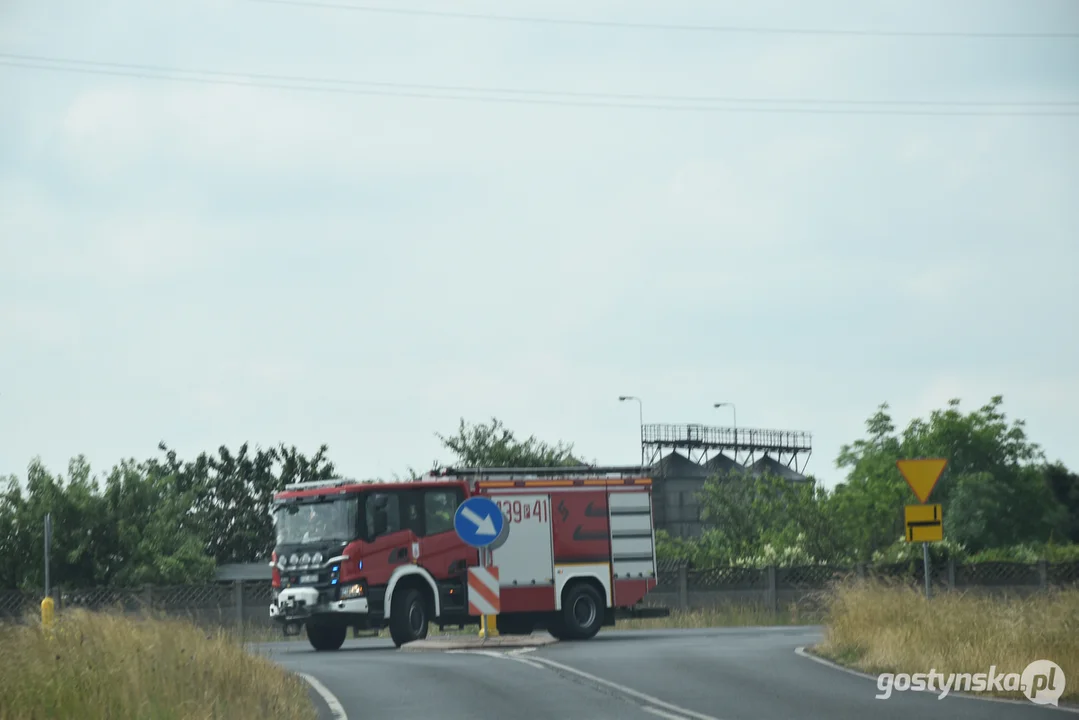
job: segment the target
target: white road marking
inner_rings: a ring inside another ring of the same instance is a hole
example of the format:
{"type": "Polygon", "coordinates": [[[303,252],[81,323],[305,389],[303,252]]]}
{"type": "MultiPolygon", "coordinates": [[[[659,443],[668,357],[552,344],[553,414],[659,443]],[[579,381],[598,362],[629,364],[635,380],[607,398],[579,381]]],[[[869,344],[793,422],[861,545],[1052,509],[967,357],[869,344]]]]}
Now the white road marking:
{"type": "Polygon", "coordinates": [[[803,645],[795,648],[794,652],[798,655],[832,668],[837,669],[852,675],[871,680],[876,681],[877,677],[872,675],[838,665],[827,660],[809,653],[803,645]]]}
{"type": "Polygon", "coordinates": [[[515,657],[526,653],[534,652],[538,648],[534,647],[525,647],[512,650],[507,654],[515,657]]]}
{"type": "Polygon", "coordinates": [[[343,707],[336,697],[319,681],[311,675],[302,673],[298,673],[300,677],[306,681],[323,699],[327,704],[335,720],[348,720],[347,715],[343,707]]]}
{"type": "MultiPolygon", "coordinates": [[[[1079,708],[1043,705],[1037,705],[1027,700],[1019,700],[1008,698],[1001,698],[976,695],[964,692],[950,692],[947,697],[1020,705],[1064,712],[1079,714],[1079,708]]],[[[795,654],[836,670],[855,676],[877,682],[878,676],[873,675],[845,667],[809,652],[804,646],[795,647],[795,654]]],[[[927,692],[938,694],[934,691],[926,689],[912,692],[927,692]]]]}
{"type": "Polygon", "coordinates": [[[569,666],[541,657],[527,658],[521,656],[537,648],[522,648],[502,653],[492,650],[450,650],[446,654],[464,654],[481,655],[498,659],[511,660],[525,664],[536,669],[547,670],[554,669],[574,674],[597,684],[603,685],[643,702],[641,708],[646,712],[670,720],[720,720],[716,717],[701,714],[675,705],[625,686],[603,679],[569,666]]]}
{"type": "Polygon", "coordinates": [[[685,716],[679,715],[675,715],[659,709],[643,705],[642,710],[651,714],[670,720],[686,720],[685,716]]]}
{"type": "Polygon", "coordinates": [[[502,659],[506,653],[502,653],[492,650],[484,650],[480,649],[476,650],[467,650],[463,649],[461,650],[450,650],[446,651],[446,654],[467,654],[482,655],[502,659]]]}
{"type": "Polygon", "coordinates": [[[545,669],[544,666],[532,660],[524,658],[517,656],[513,656],[509,659],[512,659],[516,661],[527,665],[536,669],[545,669]]]}
{"type": "Polygon", "coordinates": [[[690,718],[698,720],[720,720],[714,717],[683,708],[625,686],[598,677],[569,666],[544,658],[525,659],[507,655],[508,659],[531,664],[537,663],[579,676],[597,684],[604,685],[621,693],[637,699],[651,706],[657,706],[653,709],[663,708],[678,715],[670,716],[683,720],[690,718]]]}
{"type": "MultiPolygon", "coordinates": [[[[449,654],[471,654],[482,655],[499,659],[513,659],[537,669],[545,669],[544,667],[526,658],[521,657],[516,653],[519,651],[509,652],[501,652],[490,650],[454,650],[446,652],[449,654]]],[[[535,648],[526,648],[522,650],[531,650],[535,648]]]]}

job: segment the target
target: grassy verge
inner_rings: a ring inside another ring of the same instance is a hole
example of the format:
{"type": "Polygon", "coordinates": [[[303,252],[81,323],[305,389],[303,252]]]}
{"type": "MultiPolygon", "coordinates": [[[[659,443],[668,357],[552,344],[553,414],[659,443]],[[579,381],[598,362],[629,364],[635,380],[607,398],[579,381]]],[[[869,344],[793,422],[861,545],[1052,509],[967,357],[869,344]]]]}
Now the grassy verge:
{"type": "Polygon", "coordinates": [[[125,617],[114,614],[69,611],[59,615],[51,633],[31,618],[23,625],[0,625],[0,646],[4,658],[0,665],[0,720],[35,720],[43,718],[170,720],[225,718],[240,720],[263,720],[268,717],[290,720],[315,720],[316,716],[305,683],[266,659],[247,654],[231,633],[208,631],[179,620],[125,617]]]}
{"type": "MultiPolygon", "coordinates": [[[[1033,660],[1045,659],[1058,663],[1068,681],[1061,700],[1079,702],[1079,697],[1079,660],[1079,589],[1035,595],[1025,598],[1004,598],[958,593],[941,594],[927,601],[921,592],[913,588],[877,583],[862,582],[839,586],[830,597],[824,642],[813,651],[840,664],[873,674],[884,672],[903,673],[988,673],[992,665],[1001,673],[1020,673],[1033,660]]],[[[1022,693],[1005,691],[990,694],[1020,699],[1022,693]]]]}

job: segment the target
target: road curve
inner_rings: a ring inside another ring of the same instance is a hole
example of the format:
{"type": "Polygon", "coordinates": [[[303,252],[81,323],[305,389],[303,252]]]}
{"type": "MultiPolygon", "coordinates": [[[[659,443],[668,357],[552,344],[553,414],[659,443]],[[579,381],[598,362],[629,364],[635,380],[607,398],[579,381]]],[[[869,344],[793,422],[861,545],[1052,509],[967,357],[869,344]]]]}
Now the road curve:
{"type": "Polygon", "coordinates": [[[603,632],[589,642],[557,644],[528,652],[510,651],[409,653],[396,651],[388,640],[352,640],[338,653],[316,653],[304,642],[259,644],[258,650],[289,669],[313,676],[338,699],[349,720],[378,716],[406,720],[480,720],[488,718],[570,719],[776,720],[791,718],[830,720],[934,720],[994,720],[1075,716],[1032,704],[1002,703],[952,696],[939,699],[931,693],[895,693],[888,700],[878,700],[875,681],[836,670],[796,654],[794,649],[819,642],[822,631],[814,627],[603,632]]]}

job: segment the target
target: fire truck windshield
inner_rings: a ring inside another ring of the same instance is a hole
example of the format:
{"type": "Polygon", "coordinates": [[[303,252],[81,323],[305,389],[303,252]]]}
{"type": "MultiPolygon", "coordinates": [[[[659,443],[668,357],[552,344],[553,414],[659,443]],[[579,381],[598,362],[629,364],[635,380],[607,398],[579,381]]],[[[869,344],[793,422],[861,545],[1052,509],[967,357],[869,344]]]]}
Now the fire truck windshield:
{"type": "Polygon", "coordinates": [[[280,506],[274,512],[277,545],[296,544],[332,540],[350,540],[355,538],[357,533],[357,512],[358,498],[350,497],[310,503],[292,503],[280,506]]]}

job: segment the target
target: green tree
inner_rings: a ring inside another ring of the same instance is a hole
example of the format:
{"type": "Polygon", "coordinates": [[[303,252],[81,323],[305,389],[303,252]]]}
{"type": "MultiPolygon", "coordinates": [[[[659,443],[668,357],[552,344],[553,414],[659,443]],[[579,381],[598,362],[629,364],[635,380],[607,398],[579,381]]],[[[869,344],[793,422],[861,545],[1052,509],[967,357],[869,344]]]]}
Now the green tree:
{"type": "Polygon", "coordinates": [[[116,537],[114,563],[108,576],[98,579],[99,583],[132,586],[144,584],[176,584],[206,582],[212,579],[215,567],[214,559],[206,553],[206,539],[202,536],[194,511],[194,491],[180,491],[174,476],[161,472],[161,467],[154,462],[140,463],[129,459],[114,467],[105,483],[104,498],[108,513],[113,520],[116,537]]]}
{"type": "Polygon", "coordinates": [[[19,533],[20,529],[17,516],[21,497],[17,476],[12,475],[2,478],[3,491],[0,495],[0,588],[13,588],[20,586],[19,545],[19,533]]]}
{"type": "Polygon", "coordinates": [[[847,480],[836,487],[830,500],[831,516],[842,541],[857,561],[869,561],[874,551],[888,546],[903,534],[903,519],[897,508],[901,508],[910,491],[895,466],[895,460],[901,456],[900,441],[895,435],[895,426],[888,412],[888,404],[882,404],[866,423],[868,436],[842,448],[836,462],[837,467],[848,469],[847,480]]]}
{"type": "Polygon", "coordinates": [[[44,584],[44,520],[46,513],[51,513],[53,530],[50,565],[53,581],[77,585],[92,583],[95,578],[108,573],[110,555],[115,543],[96,482],[91,476],[89,464],[80,456],[69,462],[68,478],[50,473],[38,458],[29,463],[24,492],[13,482],[3,500],[15,531],[6,544],[14,552],[6,566],[9,584],[25,588],[42,588],[44,584]]]}
{"type": "MultiPolygon", "coordinates": [[[[467,424],[462,418],[455,436],[436,435],[444,446],[454,454],[454,465],[461,467],[569,467],[583,464],[573,454],[573,445],[561,442],[550,444],[540,441],[533,436],[520,440],[495,417],[488,423],[467,424]]],[[[434,467],[440,466],[436,460],[434,467]]]]}
{"type": "Polygon", "coordinates": [[[289,484],[331,479],[336,473],[334,465],[327,458],[328,448],[324,445],[309,459],[293,446],[251,450],[245,442],[235,454],[223,445],[214,455],[203,452],[192,461],[182,462],[174,451],[162,443],[158,447],[165,455],[164,461],[155,461],[155,471],[174,478],[179,491],[191,499],[195,526],[198,535],[205,539],[205,552],[218,563],[255,562],[268,556],[274,544],[273,520],[270,512],[273,495],[289,484]]]}
{"type": "Polygon", "coordinates": [[[917,502],[894,464],[901,458],[942,457],[950,461],[930,500],[944,505],[945,536],[973,551],[1013,543],[1043,541],[1059,530],[1066,515],[1045,481],[1040,449],[1026,437],[1023,421],[1008,423],[1001,409],[1003,398],[996,396],[978,410],[964,414],[959,410],[960,400],[951,400],[946,409],[933,411],[928,419],[916,419],[898,436],[885,403],[867,422],[867,437],[843,448],[837,460],[837,467],[848,469],[847,480],[834,492],[832,517],[860,560],[869,560],[874,552],[885,549],[903,534],[903,505],[917,502]]]}
{"type": "Polygon", "coordinates": [[[1079,543],[1079,474],[1070,472],[1060,461],[1047,466],[1045,470],[1046,480],[1053,497],[1060,503],[1062,510],[1059,526],[1061,540],[1066,542],[1079,543]]]}
{"type": "Polygon", "coordinates": [[[81,455],[69,463],[67,476],[51,473],[37,458],[29,464],[25,484],[9,477],[0,496],[0,587],[42,588],[44,583],[43,551],[45,514],[51,512],[53,523],[51,566],[54,584],[72,587],[200,582],[211,580],[217,562],[250,562],[265,558],[273,544],[272,495],[288,482],[303,482],[331,478],[335,472],[324,445],[310,458],[287,446],[251,453],[245,443],[236,454],[221,446],[215,456],[203,452],[191,462],[181,461],[173,450],[162,444],[163,457],[140,462],[126,460],[115,466],[102,482],[93,476],[89,465],[81,455]]]}
{"type": "Polygon", "coordinates": [[[213,574],[214,560],[205,554],[203,540],[193,530],[190,523],[191,501],[178,493],[169,479],[151,473],[148,464],[125,461],[114,468],[102,487],[83,457],[71,460],[67,477],[50,473],[39,460],[33,460],[28,469],[25,494],[13,477],[0,500],[0,586],[40,590],[44,584],[44,516],[52,514],[51,576],[55,585],[68,587],[207,581],[213,574]]]}
{"type": "Polygon", "coordinates": [[[769,473],[758,476],[736,472],[708,478],[701,492],[702,518],[708,525],[703,541],[711,547],[712,561],[718,563],[734,561],[739,558],[760,555],[767,548],[797,548],[800,554],[818,561],[843,559],[843,549],[828,515],[828,492],[813,478],[797,483],[769,473]]]}

